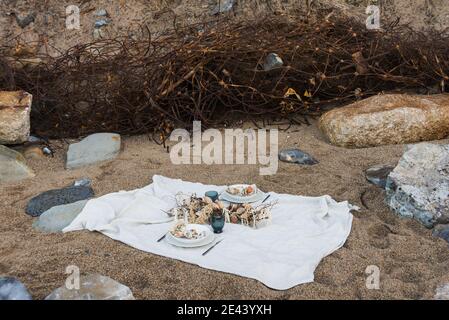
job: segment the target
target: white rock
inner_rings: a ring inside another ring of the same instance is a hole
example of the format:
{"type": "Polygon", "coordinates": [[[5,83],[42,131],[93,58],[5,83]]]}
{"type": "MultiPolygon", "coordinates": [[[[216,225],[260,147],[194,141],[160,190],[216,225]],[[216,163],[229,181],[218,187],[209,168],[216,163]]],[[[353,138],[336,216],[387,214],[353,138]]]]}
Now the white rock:
{"type": "Polygon", "coordinates": [[[22,143],[27,141],[30,133],[30,116],[32,99],[32,95],[24,91],[0,91],[0,144],[15,144],[22,143]]]}
{"type": "Polygon", "coordinates": [[[96,274],[91,274],[89,275],[80,277],[80,285],[79,289],[69,289],[65,285],[57,289],[44,299],[46,300],[133,300],[135,299],[130,289],[126,286],[108,277],[96,274]]]}
{"type": "Polygon", "coordinates": [[[66,169],[73,169],[94,164],[100,162],[114,159],[120,153],[121,139],[119,134],[109,133],[99,133],[90,135],[81,141],[70,145],[67,154],[66,169]]]}
{"type": "Polygon", "coordinates": [[[416,219],[429,228],[439,223],[444,224],[449,223],[449,145],[440,145],[428,143],[420,143],[409,148],[403,155],[395,169],[388,175],[386,186],[387,203],[395,212],[402,216],[416,219]]]}

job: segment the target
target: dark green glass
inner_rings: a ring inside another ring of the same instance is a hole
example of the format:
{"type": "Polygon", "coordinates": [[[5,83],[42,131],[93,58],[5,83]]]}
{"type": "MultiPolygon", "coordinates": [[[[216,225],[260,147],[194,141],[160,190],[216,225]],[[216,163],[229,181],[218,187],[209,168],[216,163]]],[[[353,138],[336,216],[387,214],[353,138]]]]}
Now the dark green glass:
{"type": "Polygon", "coordinates": [[[214,202],[218,200],[218,192],[216,191],[207,191],[205,194],[205,196],[210,198],[212,201],[213,202],[214,202]]]}
{"type": "Polygon", "coordinates": [[[214,233],[222,233],[225,223],[225,217],[222,213],[222,215],[217,215],[213,214],[211,217],[211,225],[214,231],[214,233]]]}

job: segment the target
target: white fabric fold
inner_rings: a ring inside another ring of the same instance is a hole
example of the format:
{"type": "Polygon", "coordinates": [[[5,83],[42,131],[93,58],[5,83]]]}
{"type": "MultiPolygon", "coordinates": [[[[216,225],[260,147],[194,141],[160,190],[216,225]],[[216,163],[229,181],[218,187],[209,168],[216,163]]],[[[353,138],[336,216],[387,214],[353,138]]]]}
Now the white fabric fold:
{"type": "Polygon", "coordinates": [[[284,290],[303,283],[312,282],[314,271],[321,259],[343,246],[351,231],[352,217],[350,210],[355,208],[346,201],[338,203],[329,196],[309,197],[272,193],[269,201],[278,201],[272,210],[272,225],[259,229],[253,229],[242,225],[226,224],[223,233],[217,237],[225,239],[206,255],[201,254],[209,247],[193,248],[177,248],[164,241],[156,242],[170,227],[172,222],[167,222],[167,214],[162,212],[175,206],[175,196],[178,192],[195,193],[201,197],[208,190],[223,191],[227,186],[204,185],[155,175],[151,185],[133,191],[113,193],[89,201],[83,210],[68,227],[62,231],[66,232],[86,229],[100,232],[113,239],[120,241],[140,250],[198,265],[205,268],[234,274],[258,280],[273,289],[284,290]]]}

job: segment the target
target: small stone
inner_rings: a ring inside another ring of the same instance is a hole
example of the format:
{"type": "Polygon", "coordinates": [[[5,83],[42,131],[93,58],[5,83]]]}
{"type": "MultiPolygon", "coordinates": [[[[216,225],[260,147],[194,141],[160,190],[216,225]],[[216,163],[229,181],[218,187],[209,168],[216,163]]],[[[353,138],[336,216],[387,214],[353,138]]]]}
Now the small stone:
{"type": "Polygon", "coordinates": [[[32,298],[25,286],[18,280],[14,278],[10,277],[0,277],[0,300],[32,300],[32,298]]]}
{"type": "Polygon", "coordinates": [[[214,8],[211,13],[212,15],[216,15],[222,13],[224,13],[230,11],[233,7],[235,3],[235,0],[218,0],[218,1],[217,5],[214,8]]]}
{"type": "Polygon", "coordinates": [[[80,281],[80,287],[78,290],[74,289],[68,289],[65,285],[57,289],[44,299],[47,300],[135,300],[130,288],[108,277],[96,274],[91,274],[86,276],[81,276],[80,281]]]}
{"type": "Polygon", "coordinates": [[[109,16],[109,15],[106,9],[100,9],[95,12],[95,16],[100,16],[105,17],[109,16]]]}
{"type": "Polygon", "coordinates": [[[110,19],[99,19],[95,21],[95,23],[94,27],[97,29],[101,28],[108,25],[111,22],[110,19]]]}
{"type": "Polygon", "coordinates": [[[444,224],[446,225],[436,225],[433,230],[433,236],[442,238],[443,239],[448,242],[449,242],[449,224],[444,224]]]}
{"type": "Polygon", "coordinates": [[[265,62],[263,67],[265,71],[269,71],[274,69],[281,68],[283,65],[283,60],[275,53],[270,53],[266,58],[265,62]]]}
{"type": "Polygon", "coordinates": [[[284,162],[295,163],[305,165],[314,165],[320,163],[310,155],[309,154],[298,149],[284,149],[279,152],[279,160],[283,161],[284,162]]]}
{"type": "Polygon", "coordinates": [[[34,173],[26,164],[25,158],[18,152],[4,146],[0,145],[0,183],[8,182],[12,182],[34,177],[34,173]]]}
{"type": "Polygon", "coordinates": [[[384,189],[386,185],[387,178],[388,176],[394,168],[393,166],[383,165],[376,165],[366,170],[365,176],[368,181],[375,185],[384,189]]]}
{"type": "Polygon", "coordinates": [[[26,213],[34,217],[40,216],[43,213],[53,207],[72,203],[83,200],[86,200],[94,196],[94,192],[91,187],[81,186],[71,186],[61,189],[49,190],[33,198],[29,201],[26,209],[26,213]]]}
{"type": "Polygon", "coordinates": [[[41,147],[37,146],[28,146],[30,147],[26,147],[22,153],[26,159],[40,159],[45,158],[45,155],[41,147]]]}
{"type": "Polygon", "coordinates": [[[30,24],[35,21],[36,15],[37,14],[33,12],[24,17],[19,17],[15,12],[14,14],[17,23],[22,29],[26,27],[30,24]]]}
{"type": "Polygon", "coordinates": [[[70,204],[57,206],[53,207],[41,214],[37,220],[33,223],[33,227],[37,230],[42,232],[51,233],[55,233],[60,232],[72,222],[84,208],[88,200],[82,200],[70,204]]]}
{"type": "Polygon", "coordinates": [[[67,154],[66,169],[74,169],[94,164],[100,162],[114,159],[120,153],[121,139],[119,134],[109,133],[97,133],[89,136],[77,143],[70,145],[67,154]]]}
{"type": "Polygon", "coordinates": [[[92,182],[91,179],[87,178],[83,178],[78,180],[73,183],[73,186],[83,186],[90,187],[92,182]]]}
{"type": "Polygon", "coordinates": [[[436,290],[436,293],[434,297],[435,300],[449,300],[449,283],[444,285],[439,286],[436,290]]]}
{"type": "Polygon", "coordinates": [[[24,91],[0,91],[0,144],[17,144],[27,142],[30,134],[30,116],[32,99],[32,95],[24,91]]]}
{"type": "Polygon", "coordinates": [[[411,147],[404,153],[395,169],[388,176],[386,186],[386,202],[394,212],[404,217],[414,218],[419,221],[427,227],[431,228],[436,224],[449,224],[449,145],[440,145],[428,143],[420,143],[411,147]]]}

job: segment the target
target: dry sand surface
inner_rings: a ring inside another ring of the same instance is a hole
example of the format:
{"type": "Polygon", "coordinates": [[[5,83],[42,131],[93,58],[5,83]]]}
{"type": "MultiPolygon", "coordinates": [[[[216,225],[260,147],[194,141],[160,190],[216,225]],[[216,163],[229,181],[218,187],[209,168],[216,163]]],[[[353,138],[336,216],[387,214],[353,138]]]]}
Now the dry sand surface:
{"type": "Polygon", "coordinates": [[[431,236],[431,232],[415,221],[402,219],[393,214],[384,203],[384,191],[366,182],[363,174],[365,169],[375,164],[396,164],[405,147],[400,145],[354,150],[334,147],[326,143],[314,124],[310,126],[293,127],[280,134],[280,147],[298,147],[312,154],[321,162],[317,165],[309,166],[281,163],[277,175],[259,176],[257,166],[241,166],[172,165],[167,152],[145,136],[123,138],[123,153],[114,161],[83,169],[68,171],[64,170],[65,143],[59,142],[55,157],[28,161],[37,174],[35,178],[23,182],[0,186],[0,275],[16,276],[26,285],[35,299],[42,299],[56,288],[64,284],[66,267],[73,264],[79,266],[82,273],[98,273],[109,276],[130,287],[136,298],[143,299],[340,299],[413,299],[432,298],[437,286],[448,281],[449,248],[447,243],[431,236]],[[363,208],[354,214],[353,229],[344,247],[324,259],[316,269],[314,283],[300,285],[285,291],[272,290],[255,280],[205,269],[185,263],[140,251],[98,233],[84,231],[65,234],[45,234],[37,232],[31,227],[33,219],[24,213],[27,200],[41,192],[70,185],[76,178],[87,177],[93,179],[93,188],[98,196],[117,191],[139,188],[149,184],[154,174],[206,183],[225,184],[244,182],[256,183],[263,190],[311,196],[328,194],[337,200],[346,200],[363,208]],[[365,269],[370,265],[379,265],[381,273],[380,290],[368,290],[365,285],[366,279],[365,269]]]}

